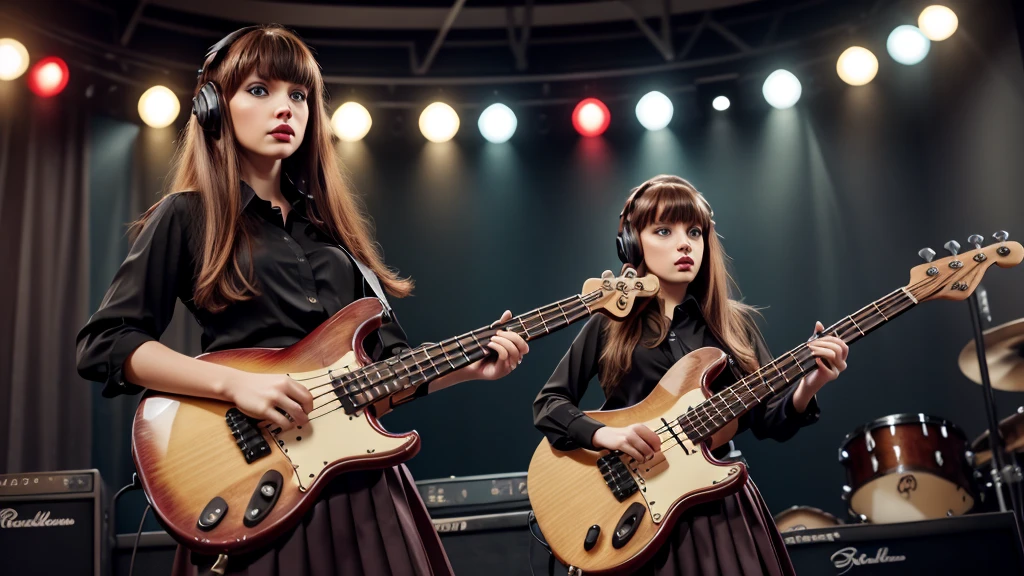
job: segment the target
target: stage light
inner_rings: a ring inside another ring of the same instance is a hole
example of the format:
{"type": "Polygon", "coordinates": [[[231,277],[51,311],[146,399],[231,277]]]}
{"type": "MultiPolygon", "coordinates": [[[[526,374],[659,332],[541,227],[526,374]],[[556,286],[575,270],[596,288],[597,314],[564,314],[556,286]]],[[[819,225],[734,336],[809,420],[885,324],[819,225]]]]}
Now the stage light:
{"type": "Polygon", "coordinates": [[[933,5],[925,8],[919,16],[918,23],[920,29],[925,36],[932,41],[941,41],[950,37],[956,30],[958,26],[958,19],[956,15],[950,8],[939,5],[933,5]]]}
{"type": "Polygon", "coordinates": [[[440,102],[434,102],[425,108],[419,118],[419,127],[423,135],[431,142],[440,143],[446,142],[452,139],[458,131],[460,124],[459,117],[453,108],[447,104],[440,102]]]}
{"type": "Polygon", "coordinates": [[[481,114],[478,120],[478,127],[483,137],[490,142],[498,144],[506,142],[514,135],[517,127],[517,118],[513,111],[505,105],[498,102],[487,107],[481,114]]]}
{"type": "Polygon", "coordinates": [[[673,105],[670,99],[662,93],[657,91],[652,91],[643,96],[639,101],[636,107],[636,115],[640,123],[648,130],[653,131],[660,130],[666,127],[672,119],[674,110],[673,105]]]}
{"type": "Polygon", "coordinates": [[[27,49],[19,42],[11,38],[2,38],[0,41],[0,80],[12,80],[18,78],[28,69],[29,61],[29,55],[27,49]]]}
{"type": "Polygon", "coordinates": [[[798,79],[790,72],[783,69],[775,71],[768,76],[763,85],[763,94],[767,102],[773,107],[777,109],[786,109],[795,105],[798,101],[802,92],[802,88],[798,79]]]}
{"type": "Polygon", "coordinates": [[[861,86],[867,84],[876,76],[879,64],[877,59],[871,51],[865,48],[856,46],[846,49],[840,56],[836,64],[838,76],[845,82],[853,86],[861,86]]]}
{"type": "Polygon", "coordinates": [[[139,114],[144,123],[155,128],[163,128],[173,123],[180,111],[180,104],[178,98],[170,89],[158,85],[147,89],[139,99],[138,108],[139,114]]]}
{"type": "Polygon", "coordinates": [[[342,104],[333,114],[331,120],[332,129],[341,140],[349,142],[359,141],[367,135],[372,125],[372,119],[367,109],[359,103],[349,101],[342,104]]]}
{"type": "Polygon", "coordinates": [[[724,96],[717,96],[712,102],[712,106],[715,110],[720,111],[724,111],[730,108],[731,103],[728,97],[724,96]]]}
{"type": "Polygon", "coordinates": [[[896,61],[905,65],[914,65],[922,61],[928,53],[930,48],[930,40],[916,27],[909,25],[902,25],[895,28],[888,37],[886,47],[891,57],[896,61]]]}
{"type": "Polygon", "coordinates": [[[572,117],[573,126],[582,136],[589,137],[595,137],[600,135],[605,132],[610,123],[610,113],[606,105],[596,98],[586,98],[578,103],[573,112],[572,117]]]}
{"type": "Polygon", "coordinates": [[[48,57],[39,61],[33,66],[29,76],[28,83],[31,90],[40,97],[51,97],[60,93],[68,83],[69,73],[66,63],[58,57],[48,57]]]}

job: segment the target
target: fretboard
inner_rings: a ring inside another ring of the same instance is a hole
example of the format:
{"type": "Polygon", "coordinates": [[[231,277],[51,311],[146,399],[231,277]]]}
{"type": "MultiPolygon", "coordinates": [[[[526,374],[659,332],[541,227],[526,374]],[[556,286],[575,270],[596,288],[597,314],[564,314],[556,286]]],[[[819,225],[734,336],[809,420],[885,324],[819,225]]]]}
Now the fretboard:
{"type": "MultiPolygon", "coordinates": [[[[766,399],[786,389],[816,367],[815,359],[806,343],[787,352],[698,405],[673,421],[695,443],[709,438],[732,421],[766,399]]],[[[874,302],[825,329],[821,335],[834,335],[850,345],[917,304],[916,300],[905,289],[901,288],[874,302]]]]}
{"type": "Polygon", "coordinates": [[[424,345],[331,379],[334,390],[346,412],[350,414],[395,394],[425,385],[434,380],[484,358],[492,352],[486,343],[500,330],[513,332],[528,341],[543,337],[593,314],[590,306],[602,297],[600,290],[587,294],[577,295],[515,317],[497,326],[486,326],[437,343],[424,345]]]}

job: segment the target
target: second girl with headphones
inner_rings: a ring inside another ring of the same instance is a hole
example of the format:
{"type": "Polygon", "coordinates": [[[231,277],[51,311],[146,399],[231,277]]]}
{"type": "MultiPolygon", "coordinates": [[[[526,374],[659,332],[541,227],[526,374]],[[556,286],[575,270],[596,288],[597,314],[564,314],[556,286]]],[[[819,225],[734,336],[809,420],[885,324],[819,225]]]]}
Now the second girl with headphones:
{"type": "MultiPolygon", "coordinates": [[[[755,309],[730,297],[725,252],[716,235],[711,206],[690,183],[676,176],[657,176],[633,190],[621,214],[617,241],[620,259],[642,274],[656,274],[662,287],[658,297],[641,312],[618,324],[595,315],[583,328],[534,402],[535,423],[556,449],[619,450],[639,462],[650,460],[661,447],[660,437],[642,423],[620,428],[606,426],[584,415],[577,407],[591,380],[597,375],[606,399],[602,409],[618,409],[632,406],[647,397],[665,374],[680,358],[701,347],[719,347],[730,356],[729,367],[710,386],[716,393],[772,359],[754,323],[755,309]]],[[[639,572],[662,575],[787,575],[795,572],[768,509],[752,481],[736,494],[691,508],[680,519],[666,543],[639,572]]],[[[802,427],[817,421],[819,413],[814,394],[846,368],[847,344],[832,335],[808,343],[818,367],[785,393],[757,406],[740,419],[739,430],[749,429],[759,438],[789,439],[802,427]]],[[[818,322],[815,334],[825,329],[818,322]]]]}

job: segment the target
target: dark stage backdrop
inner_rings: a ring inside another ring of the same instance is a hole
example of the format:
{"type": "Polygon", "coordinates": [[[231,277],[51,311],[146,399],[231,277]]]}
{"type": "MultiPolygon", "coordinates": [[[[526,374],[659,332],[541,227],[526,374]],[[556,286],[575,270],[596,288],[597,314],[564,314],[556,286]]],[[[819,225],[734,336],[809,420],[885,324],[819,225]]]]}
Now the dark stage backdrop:
{"type": "MultiPolygon", "coordinates": [[[[831,75],[805,84],[805,97],[793,110],[770,111],[760,104],[712,115],[694,105],[680,106],[668,131],[644,133],[620,110],[614,130],[601,139],[583,140],[557,129],[544,136],[526,128],[507,145],[486,145],[475,132],[475,116],[464,115],[462,133],[448,145],[426,144],[414,133],[415,116],[408,117],[409,135],[395,136],[382,121],[365,141],[340,147],[354,186],[365,198],[388,262],[417,281],[416,296],[393,303],[413,343],[441,339],[493,321],[507,307],[517,314],[579,291],[584,280],[619,266],[612,246],[617,217],[629,188],[658,173],[675,173],[690,179],[708,196],[746,302],[765,307],[764,334],[777,354],[807,339],[816,319],[827,325],[906,283],[918,249],[954,238],[965,245],[968,234],[1009,230],[1012,238],[1024,238],[1024,161],[1024,70],[1009,4],[992,3],[991,11],[977,9],[961,15],[960,29],[949,41],[932,44],[932,53],[917,67],[902,67],[876,48],[882,69],[876,81],[863,88],[846,87],[831,75]]],[[[853,348],[848,372],[818,395],[823,420],[784,444],[742,436],[737,440],[773,513],[799,503],[843,514],[839,493],[845,478],[836,456],[842,438],[861,423],[892,413],[921,412],[951,419],[972,439],[985,428],[981,390],[958,373],[955,357],[972,336],[966,303],[933,302],[913,311],[853,348]]],[[[423,451],[408,464],[417,478],[523,471],[541,435],[532,427],[531,403],[577,332],[575,327],[536,342],[520,369],[498,382],[465,384],[421,400],[382,419],[392,431],[418,430],[424,437],[423,451]]],[[[991,271],[985,280],[996,324],[1024,316],[1024,268],[991,271]]],[[[144,197],[154,198],[169,157],[157,153],[145,159],[144,197]]],[[[1024,403],[1024,396],[997,392],[1000,418],[1024,403]]],[[[595,381],[583,407],[597,408],[601,394],[595,381]]],[[[552,123],[570,121],[567,110],[552,123]]],[[[128,455],[122,436],[117,449],[128,455]]]]}

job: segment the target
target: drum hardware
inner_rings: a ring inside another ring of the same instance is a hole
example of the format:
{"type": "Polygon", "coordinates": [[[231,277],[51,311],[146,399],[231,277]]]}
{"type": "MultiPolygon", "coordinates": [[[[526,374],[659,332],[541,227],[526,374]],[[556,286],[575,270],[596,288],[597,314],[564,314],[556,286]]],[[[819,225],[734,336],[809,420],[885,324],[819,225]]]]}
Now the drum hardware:
{"type": "MultiPolygon", "coordinates": [[[[1004,448],[1004,441],[997,420],[990,366],[1001,390],[1024,391],[1024,319],[999,326],[985,333],[982,323],[982,314],[990,320],[991,314],[986,291],[980,286],[967,298],[974,335],[977,379],[974,372],[975,364],[970,361],[970,342],[961,353],[959,364],[965,376],[981,384],[989,433],[991,457],[991,477],[1001,511],[1007,510],[1003,492],[1004,485],[1009,495],[1010,507],[1019,525],[1024,519],[1024,510],[1018,489],[1021,479],[1020,468],[1010,463],[1004,448]],[[988,356],[986,349],[991,346],[992,356],[988,356]]],[[[1009,234],[1001,230],[995,234],[997,240],[1004,243],[1009,234]]],[[[977,246],[983,239],[976,234],[967,240],[977,246]]]]}

